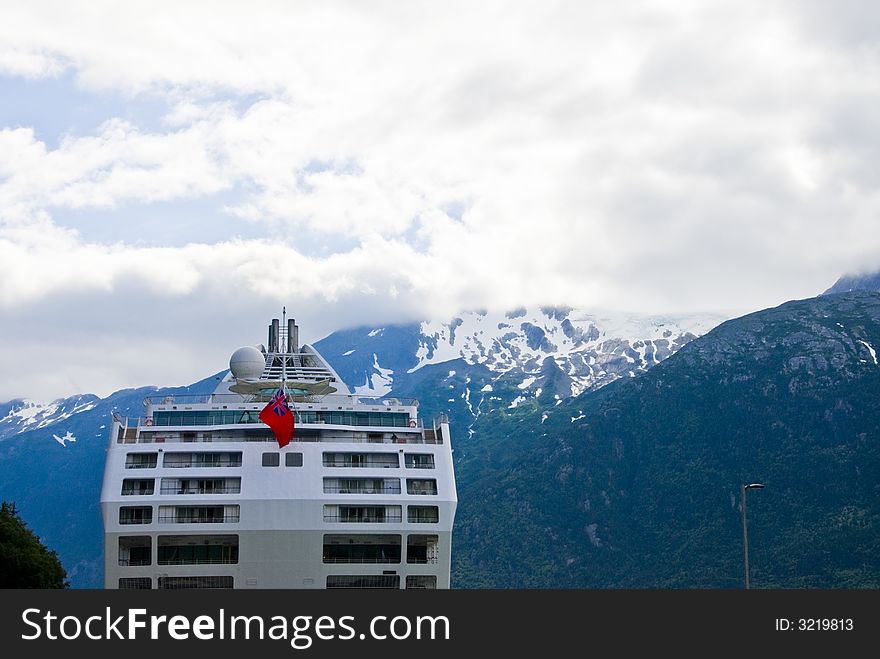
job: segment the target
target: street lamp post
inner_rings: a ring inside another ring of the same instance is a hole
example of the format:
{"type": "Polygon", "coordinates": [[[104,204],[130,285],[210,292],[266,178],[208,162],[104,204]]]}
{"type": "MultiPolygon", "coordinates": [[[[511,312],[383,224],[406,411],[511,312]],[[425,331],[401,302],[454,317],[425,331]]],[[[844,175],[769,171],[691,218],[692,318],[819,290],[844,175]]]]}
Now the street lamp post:
{"type": "Polygon", "coordinates": [[[741,495],[741,504],[742,520],[743,536],[744,558],[744,571],[745,589],[750,589],[749,564],[748,540],[746,498],[747,490],[752,489],[764,489],[764,485],[760,483],[742,484],[741,495]]]}

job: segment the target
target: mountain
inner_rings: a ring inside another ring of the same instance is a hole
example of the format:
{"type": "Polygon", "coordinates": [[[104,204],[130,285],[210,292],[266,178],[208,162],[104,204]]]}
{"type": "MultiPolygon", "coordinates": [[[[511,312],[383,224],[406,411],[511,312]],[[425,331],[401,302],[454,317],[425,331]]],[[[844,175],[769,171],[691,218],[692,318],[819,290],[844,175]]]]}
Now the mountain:
{"type": "Polygon", "coordinates": [[[143,412],[143,400],[147,395],[198,394],[214,391],[216,375],[187,387],[158,389],[154,387],[121,390],[104,399],[91,395],[77,396],[45,404],[18,400],[0,404],[0,500],[14,501],[31,528],[49,548],[57,551],[73,587],[100,587],[103,583],[103,534],[99,503],[105,456],[112,413],[138,418],[143,412]],[[77,441],[61,443],[53,435],[64,436],[69,431],[77,441]]]}
{"type": "MultiPolygon", "coordinates": [[[[499,315],[465,313],[451,321],[339,331],[316,344],[348,383],[368,394],[420,398],[423,416],[448,413],[453,425],[459,504],[453,559],[453,580],[458,587],[738,587],[741,582],[741,543],[738,499],[740,483],[761,480],[768,488],[748,498],[754,586],[880,587],[879,503],[880,372],[876,351],[880,341],[880,293],[846,293],[790,303],[726,322],[696,339],[711,320],[617,319],[566,310],[543,309],[499,315]]],[[[146,394],[205,393],[215,388],[216,375],[182,389],[128,389],[102,399],[85,395],[41,406],[17,400],[0,407],[0,419],[7,419],[0,447],[0,498],[13,500],[45,543],[58,551],[74,587],[99,587],[102,582],[102,534],[98,500],[111,413],[139,416],[146,394]],[[78,440],[63,447],[53,436],[69,432],[78,440]]]]}
{"type": "Polygon", "coordinates": [[[748,495],[752,582],[755,587],[880,587],[880,364],[880,293],[856,292],[792,302],[726,322],[640,376],[588,392],[548,409],[533,403],[483,414],[473,428],[480,441],[456,446],[459,505],[455,535],[454,578],[458,587],[742,587],[740,484],[759,481],[767,488],[748,495]]]}
{"type": "Polygon", "coordinates": [[[512,409],[528,401],[538,400],[551,405],[622,378],[641,374],[725,319],[717,315],[670,316],[594,313],[568,308],[544,307],[492,313],[483,311],[463,313],[447,321],[436,320],[383,327],[364,327],[335,332],[315,344],[355,393],[370,396],[385,396],[391,393],[407,397],[418,391],[422,406],[433,413],[447,412],[458,428],[467,431],[484,410],[501,406],[512,409]]]}
{"type": "MultiPolygon", "coordinates": [[[[665,317],[594,315],[572,310],[544,308],[499,314],[465,313],[448,322],[428,321],[417,324],[348,330],[332,334],[315,345],[356,392],[383,396],[393,390],[418,396],[425,416],[448,413],[461,439],[474,436],[468,430],[485,410],[514,409],[525,402],[553,406],[572,395],[648,369],[721,320],[717,317],[665,317]]],[[[59,552],[73,587],[99,587],[102,583],[102,533],[99,500],[108,430],[113,412],[137,418],[142,412],[142,400],[148,395],[212,392],[216,375],[189,386],[175,389],[144,388],[123,390],[103,399],[89,394],[43,403],[18,399],[0,405],[0,499],[13,500],[45,543],[59,552]],[[76,438],[76,442],[59,442],[68,431],[76,438]]]]}
{"type": "Polygon", "coordinates": [[[4,403],[0,403],[0,441],[22,432],[46,427],[53,424],[61,422],[75,414],[88,411],[96,407],[100,400],[97,396],[86,394],[56,400],[49,403],[43,403],[22,399],[17,399],[4,403]]]}
{"type": "Polygon", "coordinates": [[[859,275],[845,275],[839,278],[836,283],[822,294],[824,295],[843,293],[857,291],[880,291],[880,271],[872,273],[859,275]]]}

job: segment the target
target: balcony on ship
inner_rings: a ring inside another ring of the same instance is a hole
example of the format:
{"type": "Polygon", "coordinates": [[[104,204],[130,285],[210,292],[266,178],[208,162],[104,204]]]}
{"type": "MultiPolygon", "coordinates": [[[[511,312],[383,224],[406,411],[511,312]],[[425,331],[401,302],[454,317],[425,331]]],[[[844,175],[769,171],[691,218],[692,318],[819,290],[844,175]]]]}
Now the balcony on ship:
{"type": "Polygon", "coordinates": [[[241,477],[234,478],[163,478],[161,481],[160,494],[187,495],[233,494],[239,494],[241,490],[241,477]]]}
{"type": "Polygon", "coordinates": [[[240,505],[194,506],[163,506],[159,507],[158,523],[187,524],[203,524],[236,523],[240,522],[240,505]]]}
{"type": "Polygon", "coordinates": [[[406,559],[408,564],[436,564],[438,561],[438,535],[432,535],[410,534],[407,539],[407,557],[406,559]]]}
{"type": "Polygon", "coordinates": [[[365,453],[324,452],[323,457],[323,466],[337,468],[399,468],[399,463],[398,453],[379,453],[377,452],[365,453]]]}
{"type": "Polygon", "coordinates": [[[401,562],[401,535],[360,534],[343,535],[335,534],[328,534],[324,536],[323,553],[323,563],[345,563],[349,564],[364,563],[382,563],[395,564],[401,562]]]}
{"type": "Polygon", "coordinates": [[[402,510],[400,505],[371,506],[324,505],[323,520],[329,523],[400,523],[402,519],[402,510]]]}
{"type": "Polygon", "coordinates": [[[323,485],[324,494],[367,494],[374,495],[391,494],[395,495],[401,493],[400,479],[395,478],[324,478],[323,485]]]}
{"type": "Polygon", "coordinates": [[[148,536],[121,536],[118,540],[118,564],[121,566],[151,566],[151,547],[152,539],[148,536]]]}
{"type": "Polygon", "coordinates": [[[159,536],[157,549],[158,553],[157,560],[158,565],[192,565],[215,564],[237,564],[239,559],[239,539],[237,535],[210,535],[178,536],[159,536]]]}

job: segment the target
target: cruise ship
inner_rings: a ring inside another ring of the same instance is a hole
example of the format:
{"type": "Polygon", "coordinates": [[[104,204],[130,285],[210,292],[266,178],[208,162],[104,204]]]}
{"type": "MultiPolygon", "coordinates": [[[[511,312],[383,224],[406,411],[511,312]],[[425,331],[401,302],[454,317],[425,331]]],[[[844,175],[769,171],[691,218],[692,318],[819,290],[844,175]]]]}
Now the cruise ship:
{"type": "Polygon", "coordinates": [[[448,421],[444,415],[425,423],[416,400],[354,395],[314,346],[298,344],[299,329],[293,319],[271,320],[267,346],[238,348],[230,358],[230,370],[211,394],[146,398],[143,418],[113,417],[101,496],[104,537],[106,589],[249,588],[343,588],[420,589],[449,588],[452,530],[457,500],[448,421]],[[259,415],[280,388],[284,391],[295,422],[293,440],[284,447],[259,415]]]}

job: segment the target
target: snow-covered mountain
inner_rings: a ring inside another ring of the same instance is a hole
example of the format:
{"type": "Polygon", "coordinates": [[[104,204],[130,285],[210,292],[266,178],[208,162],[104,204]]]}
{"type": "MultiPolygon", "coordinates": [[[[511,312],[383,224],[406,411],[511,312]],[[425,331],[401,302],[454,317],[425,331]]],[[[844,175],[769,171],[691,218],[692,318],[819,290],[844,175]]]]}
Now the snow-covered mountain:
{"type": "Polygon", "coordinates": [[[98,397],[91,394],[83,394],[55,400],[47,403],[43,403],[25,399],[18,399],[0,404],[0,441],[22,432],[43,428],[61,422],[76,414],[93,409],[101,401],[98,397]]]}
{"type": "MultiPolygon", "coordinates": [[[[549,379],[553,379],[553,395],[560,400],[609,383],[621,377],[632,377],[668,357],[694,338],[705,333],[726,319],[719,315],[655,316],[590,312],[576,309],[543,307],[495,313],[475,312],[462,314],[450,320],[431,320],[413,324],[384,327],[367,327],[337,332],[315,344],[342,377],[358,394],[380,396],[408,389],[407,383],[422,369],[443,364],[462,363],[465,368],[479,366],[490,373],[490,379],[516,383],[520,398],[537,397],[545,391],[549,379]]],[[[482,385],[492,392],[493,382],[482,385]]]]}

